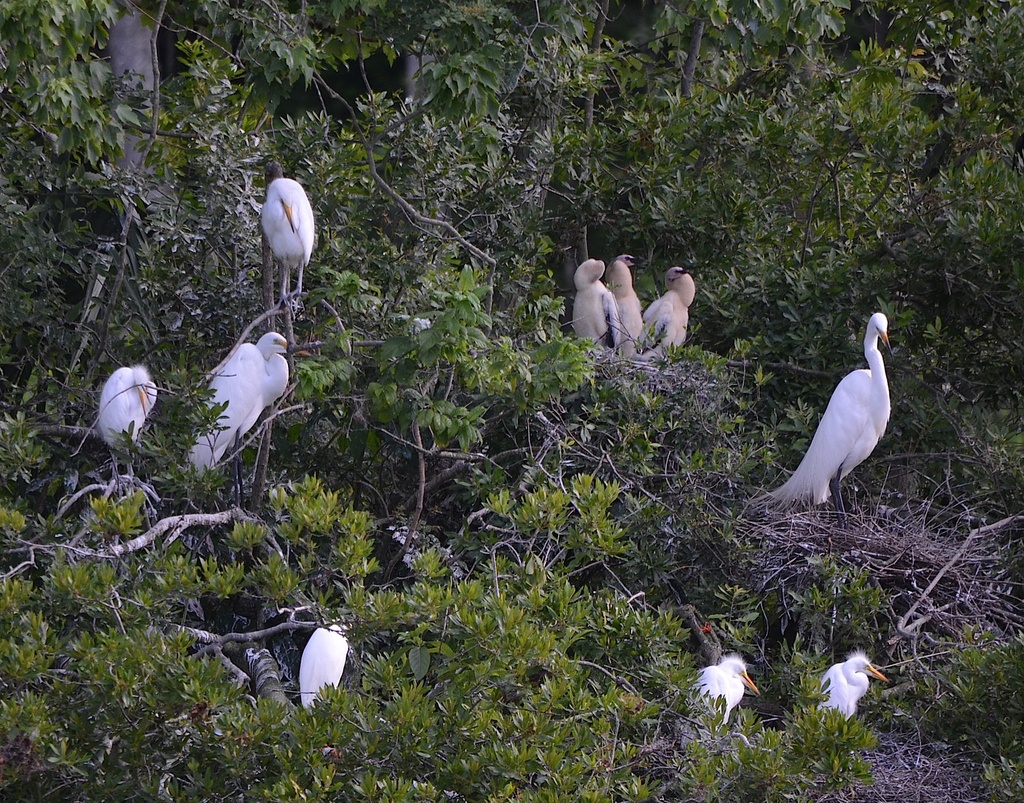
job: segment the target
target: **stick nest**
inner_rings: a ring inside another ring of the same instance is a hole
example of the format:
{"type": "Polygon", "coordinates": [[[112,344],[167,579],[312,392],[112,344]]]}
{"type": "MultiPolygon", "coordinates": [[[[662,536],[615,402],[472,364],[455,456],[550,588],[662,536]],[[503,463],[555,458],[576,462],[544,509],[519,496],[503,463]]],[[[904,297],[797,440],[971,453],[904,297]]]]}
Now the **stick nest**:
{"type": "Polygon", "coordinates": [[[848,528],[839,528],[834,512],[824,506],[809,511],[762,514],[760,519],[746,519],[743,536],[758,545],[753,584],[759,590],[782,588],[802,592],[821,581],[820,559],[826,555],[839,563],[866,569],[871,579],[884,591],[891,604],[889,612],[896,634],[892,641],[937,637],[959,639],[968,625],[1001,632],[1018,628],[1024,621],[1024,611],[1017,599],[1001,549],[1008,535],[1024,526],[1024,516],[1012,516],[992,524],[971,527],[966,517],[941,516],[923,506],[918,511],[880,507],[877,515],[848,516],[848,528]]]}
{"type": "Polygon", "coordinates": [[[913,801],[942,801],[946,803],[974,803],[988,799],[981,777],[980,767],[975,760],[944,745],[920,742],[910,733],[876,733],[878,744],[874,749],[865,752],[865,757],[870,764],[874,783],[869,786],[858,784],[851,788],[823,794],[812,799],[817,803],[909,803],[913,801]]]}

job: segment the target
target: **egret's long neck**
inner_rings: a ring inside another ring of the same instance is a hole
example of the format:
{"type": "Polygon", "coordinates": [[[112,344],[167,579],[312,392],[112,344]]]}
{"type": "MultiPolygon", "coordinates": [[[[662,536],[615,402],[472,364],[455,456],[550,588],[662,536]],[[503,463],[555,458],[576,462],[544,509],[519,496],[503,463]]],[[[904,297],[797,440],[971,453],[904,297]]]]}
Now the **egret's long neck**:
{"type": "Polygon", "coordinates": [[[871,326],[865,336],[864,345],[864,353],[870,369],[872,382],[877,391],[876,399],[884,399],[886,406],[889,402],[889,391],[883,357],[878,347],[879,331],[871,326]]]}

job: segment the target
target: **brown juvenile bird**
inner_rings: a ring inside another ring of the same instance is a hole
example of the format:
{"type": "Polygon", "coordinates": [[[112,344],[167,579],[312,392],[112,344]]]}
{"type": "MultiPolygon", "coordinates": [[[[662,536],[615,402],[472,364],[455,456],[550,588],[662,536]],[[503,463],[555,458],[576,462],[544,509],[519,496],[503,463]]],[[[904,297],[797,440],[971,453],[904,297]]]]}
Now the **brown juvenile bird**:
{"type": "Polygon", "coordinates": [[[626,253],[616,257],[608,267],[605,276],[608,288],[614,296],[618,309],[621,328],[621,336],[618,349],[623,357],[631,357],[636,354],[638,342],[642,334],[643,324],[641,304],[633,288],[631,269],[637,262],[636,258],[626,253]]]}
{"type": "Polygon", "coordinates": [[[601,280],[605,270],[605,264],[602,260],[590,259],[580,264],[574,275],[576,293],[573,305],[573,329],[578,337],[591,339],[598,343],[611,348],[617,347],[621,339],[621,324],[617,305],[614,297],[601,280]]]}
{"type": "Polygon", "coordinates": [[[695,282],[685,267],[673,266],[665,274],[666,292],[649,306],[643,315],[642,347],[646,348],[645,356],[662,355],[669,346],[681,346],[686,339],[688,323],[688,311],[695,298],[695,282]]]}

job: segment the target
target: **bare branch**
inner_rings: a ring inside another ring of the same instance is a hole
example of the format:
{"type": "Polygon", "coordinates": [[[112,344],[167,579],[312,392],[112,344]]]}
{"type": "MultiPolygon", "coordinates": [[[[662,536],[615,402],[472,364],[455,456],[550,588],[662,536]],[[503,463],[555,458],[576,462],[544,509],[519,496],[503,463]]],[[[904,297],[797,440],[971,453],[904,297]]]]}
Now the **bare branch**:
{"type": "MultiPolygon", "coordinates": [[[[923,602],[927,600],[941,579],[959,562],[964,558],[971,543],[978,537],[992,535],[1013,526],[1019,521],[1024,519],[1024,514],[1015,514],[992,524],[977,528],[971,531],[960,548],[949,561],[944,564],[918,598],[897,621],[897,629],[904,636],[912,637],[919,627],[931,619],[931,614],[926,615],[911,623],[907,624],[923,602]]],[[[939,609],[951,607],[947,605],[939,609]]]]}
{"type": "Polygon", "coordinates": [[[198,642],[207,646],[220,645],[232,642],[262,641],[283,633],[299,630],[313,630],[323,626],[319,623],[293,620],[289,620],[263,629],[247,632],[233,632],[225,634],[218,634],[210,631],[184,626],[173,626],[177,631],[187,634],[192,637],[198,642]]]}
{"type": "Polygon", "coordinates": [[[139,551],[148,547],[162,536],[167,535],[167,543],[171,542],[187,529],[198,526],[212,526],[226,524],[235,521],[258,521],[239,508],[233,508],[226,511],[208,514],[188,514],[168,517],[158,522],[143,534],[125,543],[112,545],[105,553],[98,553],[97,557],[119,557],[139,551]]]}

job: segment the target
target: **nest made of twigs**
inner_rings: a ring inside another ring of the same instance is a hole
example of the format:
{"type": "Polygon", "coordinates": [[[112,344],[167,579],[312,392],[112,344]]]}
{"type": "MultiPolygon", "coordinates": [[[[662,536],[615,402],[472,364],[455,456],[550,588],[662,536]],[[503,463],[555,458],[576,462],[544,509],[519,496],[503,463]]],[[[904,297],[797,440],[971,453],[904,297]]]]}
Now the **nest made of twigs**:
{"type": "Polygon", "coordinates": [[[1024,515],[1012,516],[991,524],[970,527],[964,518],[943,517],[923,506],[916,510],[879,507],[878,511],[848,517],[848,527],[841,527],[829,505],[799,512],[771,511],[746,520],[743,536],[759,544],[754,583],[759,590],[781,587],[803,591],[820,580],[816,558],[829,557],[834,561],[866,569],[890,600],[890,616],[898,638],[913,640],[934,636],[957,639],[968,625],[1002,632],[1024,624],[1024,611],[1015,594],[1001,546],[1008,534],[1024,524],[1024,515]]]}
{"type": "Polygon", "coordinates": [[[910,803],[914,801],[942,801],[946,803],[975,803],[990,799],[985,790],[981,765],[974,759],[943,744],[923,741],[908,733],[876,733],[878,745],[863,755],[870,765],[874,783],[869,786],[857,784],[848,789],[826,793],[814,797],[815,803],[910,803]]]}

